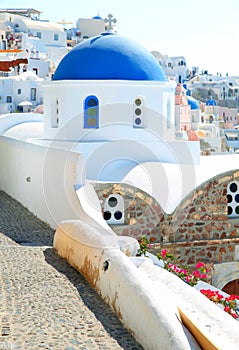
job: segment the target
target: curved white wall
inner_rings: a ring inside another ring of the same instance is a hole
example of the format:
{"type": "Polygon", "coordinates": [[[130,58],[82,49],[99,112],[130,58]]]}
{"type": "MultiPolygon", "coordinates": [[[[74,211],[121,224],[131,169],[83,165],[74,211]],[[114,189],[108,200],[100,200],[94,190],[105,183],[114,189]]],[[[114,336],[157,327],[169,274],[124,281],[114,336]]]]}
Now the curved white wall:
{"type": "Polygon", "coordinates": [[[102,297],[113,309],[126,327],[143,346],[147,350],[156,350],[160,349],[169,350],[178,350],[201,349],[181,323],[178,308],[187,313],[211,341],[221,350],[237,350],[239,341],[239,324],[231,317],[195,289],[189,286],[176,276],[157,266],[148,258],[129,258],[128,256],[135,256],[138,244],[136,240],[128,237],[110,236],[106,233],[103,235],[90,225],[79,221],[65,221],[58,226],[54,239],[54,246],[58,253],[83,274],[90,283],[95,287],[102,297]],[[139,263],[133,263],[139,259],[139,263]]]}
{"type": "Polygon", "coordinates": [[[0,179],[0,189],[16,199],[41,219],[55,228],[61,220],[68,219],[80,219],[83,212],[78,199],[76,195],[74,185],[82,185],[84,182],[84,173],[78,173],[78,168],[83,169],[83,159],[81,154],[76,152],[70,152],[62,149],[40,146],[2,136],[0,136],[0,162],[1,166],[0,179]]]}

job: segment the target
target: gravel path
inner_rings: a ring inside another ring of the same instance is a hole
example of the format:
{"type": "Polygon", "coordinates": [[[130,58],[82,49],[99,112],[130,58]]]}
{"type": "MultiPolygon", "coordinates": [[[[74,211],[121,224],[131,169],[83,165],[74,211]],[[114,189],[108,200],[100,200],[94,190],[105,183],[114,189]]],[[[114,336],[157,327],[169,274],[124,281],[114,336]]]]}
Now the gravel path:
{"type": "Polygon", "coordinates": [[[58,350],[92,350],[97,349],[108,350],[121,349],[142,350],[142,348],[125,329],[110,308],[100,297],[84,278],[73,268],[57,255],[52,246],[54,233],[48,226],[39,220],[20,204],[0,190],[0,310],[0,350],[20,349],[25,350],[45,349],[58,350]]]}

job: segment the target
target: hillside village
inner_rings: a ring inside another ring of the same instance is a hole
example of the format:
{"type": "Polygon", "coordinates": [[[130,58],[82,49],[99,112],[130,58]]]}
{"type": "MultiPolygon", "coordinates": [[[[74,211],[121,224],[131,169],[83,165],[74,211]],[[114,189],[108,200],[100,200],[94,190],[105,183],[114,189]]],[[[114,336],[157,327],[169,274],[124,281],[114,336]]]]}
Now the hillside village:
{"type": "MultiPolygon", "coordinates": [[[[98,15],[91,18],[78,18],[74,27],[66,29],[64,21],[53,23],[40,19],[41,12],[31,8],[22,9],[0,9],[0,114],[15,112],[29,112],[35,109],[43,111],[43,97],[42,84],[46,81],[51,79],[57,66],[64,55],[68,52],[77,44],[106,30],[114,31],[117,20],[110,14],[104,19],[98,15]],[[28,64],[20,64],[7,70],[2,66],[6,60],[10,63],[19,58],[27,59],[28,64]]],[[[222,77],[220,73],[213,77],[206,71],[199,73],[199,67],[187,67],[186,59],[182,56],[172,57],[153,51],[152,53],[158,61],[168,78],[175,81],[175,106],[176,128],[178,137],[190,140],[200,140],[201,151],[206,154],[237,151],[239,145],[237,128],[238,120],[239,77],[222,77]]]]}
{"type": "MultiPolygon", "coordinates": [[[[198,292],[204,286],[228,294],[239,294],[239,238],[238,101],[239,77],[212,76],[206,71],[200,73],[197,67],[188,68],[184,56],[170,57],[155,51],[151,53],[134,40],[115,34],[117,20],[111,13],[106,17],[78,18],[73,28],[66,28],[67,22],[51,23],[40,19],[41,12],[31,8],[0,9],[0,164],[0,189],[21,204],[54,231],[54,240],[49,247],[42,246],[42,251],[55,249],[51,263],[42,257],[43,262],[54,265],[56,257],[60,256],[81,273],[115,312],[125,326],[146,349],[185,350],[201,349],[200,339],[209,340],[221,349],[238,349],[238,322],[226,313],[198,292]],[[197,280],[194,285],[167,271],[166,252],[174,255],[177,263],[187,267],[182,274],[190,273],[192,279],[195,266],[203,266],[204,282],[197,280]],[[195,326],[210,327],[210,331],[190,333],[195,326]],[[147,237],[147,255],[140,252],[143,237],[147,237]],[[184,321],[188,317],[193,326],[184,321]]],[[[32,249],[34,257],[39,249],[30,236],[31,249],[27,248],[16,239],[17,253],[32,249]]],[[[234,297],[234,309],[239,312],[237,302],[234,297]]],[[[10,237],[15,240],[15,233],[10,237]]]]}

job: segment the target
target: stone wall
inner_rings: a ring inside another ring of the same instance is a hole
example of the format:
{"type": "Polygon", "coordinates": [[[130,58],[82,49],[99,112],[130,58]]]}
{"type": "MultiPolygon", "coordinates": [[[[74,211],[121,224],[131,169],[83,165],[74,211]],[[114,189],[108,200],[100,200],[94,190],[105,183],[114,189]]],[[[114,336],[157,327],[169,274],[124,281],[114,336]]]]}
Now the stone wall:
{"type": "Polygon", "coordinates": [[[186,197],[180,205],[171,215],[165,214],[158,204],[151,196],[140,190],[124,184],[98,184],[94,186],[100,200],[103,209],[104,202],[110,194],[117,193],[124,197],[125,205],[125,221],[124,225],[116,225],[112,227],[115,232],[120,235],[127,235],[139,239],[144,235],[148,238],[150,242],[155,243],[155,248],[154,252],[160,249],[165,248],[174,255],[184,265],[193,268],[198,261],[203,261],[209,268],[213,268],[214,264],[231,263],[239,260],[238,254],[239,244],[239,218],[228,218],[227,207],[227,186],[232,181],[239,181],[239,171],[233,171],[219,175],[204,183],[186,197]]]}
{"type": "MultiPolygon", "coordinates": [[[[170,252],[184,265],[193,268],[197,262],[203,261],[210,270],[208,282],[213,282],[215,272],[214,267],[224,263],[230,265],[232,262],[239,261],[238,255],[239,239],[239,219],[233,218],[228,218],[227,209],[228,205],[227,200],[227,187],[230,182],[239,180],[239,172],[238,171],[216,176],[199,187],[184,200],[171,216],[165,217],[165,221],[160,225],[161,235],[165,237],[167,232],[172,232],[169,236],[169,241],[165,241],[159,248],[165,248],[170,252]]],[[[230,277],[222,275],[226,270],[219,275],[219,279],[227,280],[230,277]]]]}

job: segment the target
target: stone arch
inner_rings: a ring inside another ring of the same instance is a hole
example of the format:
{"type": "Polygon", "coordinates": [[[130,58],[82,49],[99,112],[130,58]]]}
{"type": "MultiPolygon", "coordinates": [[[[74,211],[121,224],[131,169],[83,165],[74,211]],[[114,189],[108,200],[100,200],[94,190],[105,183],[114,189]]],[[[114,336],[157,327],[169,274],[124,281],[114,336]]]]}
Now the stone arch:
{"type": "Polygon", "coordinates": [[[215,264],[214,266],[214,270],[212,276],[212,285],[216,287],[216,288],[223,289],[224,286],[228,283],[234,280],[239,279],[239,261],[235,262],[231,262],[219,264],[215,264]]]}
{"type": "MultiPolygon", "coordinates": [[[[188,220],[192,221],[190,227],[194,225],[201,227],[205,226],[207,221],[216,221],[228,223],[227,206],[228,208],[227,189],[229,183],[237,181],[239,184],[239,171],[235,170],[219,174],[207,180],[201,184],[185,197],[180,204],[175,210],[173,214],[173,219],[176,229],[183,225],[187,228],[188,220]]],[[[207,238],[199,236],[191,239],[207,238]]],[[[212,237],[216,239],[221,237],[212,237]]],[[[200,233],[200,229],[196,231],[200,233]]],[[[177,234],[175,238],[177,241],[177,234]]]]}
{"type": "MultiPolygon", "coordinates": [[[[237,251],[239,242],[238,218],[229,218],[227,212],[227,187],[230,182],[238,180],[239,176],[239,171],[235,170],[219,174],[209,179],[196,188],[184,198],[173,213],[171,222],[169,222],[171,229],[173,229],[173,240],[174,254],[182,263],[191,267],[195,265],[199,260],[208,265],[227,263],[239,260],[237,251]]],[[[232,280],[239,277],[231,275],[227,271],[228,277],[223,279],[223,286],[232,280]]]]}

